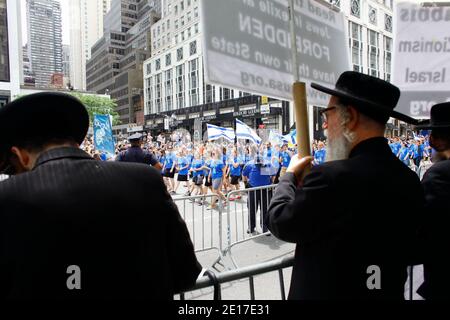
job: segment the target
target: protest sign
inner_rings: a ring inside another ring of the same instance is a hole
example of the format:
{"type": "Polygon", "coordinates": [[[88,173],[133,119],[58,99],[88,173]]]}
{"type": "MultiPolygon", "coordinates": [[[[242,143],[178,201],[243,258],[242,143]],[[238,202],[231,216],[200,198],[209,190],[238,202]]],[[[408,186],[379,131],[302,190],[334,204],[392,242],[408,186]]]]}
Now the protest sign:
{"type": "MultiPolygon", "coordinates": [[[[292,100],[293,66],[291,50],[292,46],[289,18],[288,0],[202,0],[202,19],[207,82],[235,88],[245,91],[286,100],[292,100]]],[[[348,50],[348,41],[345,30],[343,14],[330,9],[312,0],[294,0],[295,12],[294,17],[298,57],[298,68],[301,81],[308,83],[313,81],[328,86],[333,86],[342,72],[349,70],[350,66],[348,50]]],[[[307,86],[308,101],[310,104],[327,105],[329,96],[307,86]]]]}
{"type": "Polygon", "coordinates": [[[427,3],[434,6],[427,6],[419,3],[401,2],[396,4],[394,12],[395,21],[394,28],[393,83],[401,89],[402,94],[396,110],[416,118],[425,118],[429,117],[431,107],[436,103],[450,101],[450,44],[450,37],[448,33],[450,18],[450,7],[437,3],[427,3]]]}

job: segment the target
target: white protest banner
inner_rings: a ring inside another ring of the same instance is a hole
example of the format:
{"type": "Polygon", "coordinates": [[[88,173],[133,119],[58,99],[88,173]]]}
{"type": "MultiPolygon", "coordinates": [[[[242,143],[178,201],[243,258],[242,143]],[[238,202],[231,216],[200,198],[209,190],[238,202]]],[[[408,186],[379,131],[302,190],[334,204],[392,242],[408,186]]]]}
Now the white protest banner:
{"type": "MultiPolygon", "coordinates": [[[[202,0],[202,26],[207,82],[235,88],[245,91],[286,100],[292,100],[293,69],[288,4],[288,0],[202,0]]],[[[343,14],[330,9],[314,0],[295,0],[295,20],[300,79],[306,83],[315,82],[328,86],[333,86],[341,73],[350,69],[348,46],[343,14]]],[[[309,104],[327,105],[329,96],[313,89],[308,84],[307,89],[309,104]]]]}
{"type": "Polygon", "coordinates": [[[429,117],[431,107],[436,103],[450,101],[450,37],[449,33],[450,23],[450,8],[446,4],[437,2],[425,4],[406,2],[399,2],[394,9],[394,17],[395,21],[394,28],[393,83],[401,89],[402,93],[396,110],[416,118],[425,118],[429,117]]]}

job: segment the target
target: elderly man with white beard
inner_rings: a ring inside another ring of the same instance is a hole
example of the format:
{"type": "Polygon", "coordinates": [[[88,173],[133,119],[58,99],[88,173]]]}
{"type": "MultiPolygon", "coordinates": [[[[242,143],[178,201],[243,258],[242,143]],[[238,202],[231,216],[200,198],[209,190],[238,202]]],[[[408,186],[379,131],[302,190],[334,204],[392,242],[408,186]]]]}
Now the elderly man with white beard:
{"type": "Polygon", "coordinates": [[[394,156],[384,135],[387,120],[391,117],[414,123],[414,119],[394,111],[400,95],[399,89],[385,81],[356,72],[344,72],[338,80],[334,89],[324,87],[313,83],[311,87],[331,95],[328,107],[321,112],[325,120],[323,127],[327,132],[328,141],[326,162],[314,168],[302,179],[304,169],[311,164],[312,158],[293,157],[286,174],[281,179],[272,199],[265,221],[271,232],[280,239],[297,244],[289,296],[290,299],[337,300],[347,299],[362,300],[380,299],[397,300],[404,299],[404,287],[407,276],[407,266],[416,262],[413,255],[414,248],[411,244],[417,232],[417,216],[423,206],[424,199],[418,176],[394,156]]]}

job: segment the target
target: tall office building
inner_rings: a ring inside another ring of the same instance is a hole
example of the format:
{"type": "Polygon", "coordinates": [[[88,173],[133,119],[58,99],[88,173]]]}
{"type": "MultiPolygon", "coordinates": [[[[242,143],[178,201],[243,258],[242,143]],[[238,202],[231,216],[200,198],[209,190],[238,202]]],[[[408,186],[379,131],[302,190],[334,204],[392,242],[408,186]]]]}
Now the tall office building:
{"type": "Polygon", "coordinates": [[[62,35],[61,12],[60,2],[54,0],[27,0],[28,47],[32,72],[35,74],[36,82],[36,87],[48,87],[51,81],[51,77],[56,73],[62,73],[62,35]]]}
{"type": "Polygon", "coordinates": [[[22,40],[21,36],[22,32],[21,27],[21,13],[19,0],[0,0],[0,107],[9,102],[20,92],[20,85],[22,82],[22,40]]]}
{"type": "Polygon", "coordinates": [[[75,89],[86,90],[86,63],[91,57],[91,48],[103,35],[103,28],[104,18],[111,6],[111,0],[69,0],[70,30],[70,63],[72,67],[70,71],[70,76],[71,84],[75,89]]]}
{"type": "Polygon", "coordinates": [[[94,45],[91,50],[91,58],[86,65],[86,76],[87,90],[102,94],[107,93],[118,102],[117,110],[123,124],[136,123],[135,109],[139,113],[143,123],[142,99],[137,98],[142,95],[143,85],[143,74],[142,67],[143,63],[150,55],[151,46],[150,29],[152,25],[160,19],[161,0],[112,0],[110,10],[104,18],[104,35],[94,45]]]}

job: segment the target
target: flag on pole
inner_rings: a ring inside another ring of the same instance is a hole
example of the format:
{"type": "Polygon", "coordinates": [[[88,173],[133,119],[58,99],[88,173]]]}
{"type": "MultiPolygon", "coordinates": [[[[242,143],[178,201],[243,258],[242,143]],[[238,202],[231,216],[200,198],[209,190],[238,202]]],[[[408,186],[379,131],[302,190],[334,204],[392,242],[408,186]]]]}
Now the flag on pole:
{"type": "Polygon", "coordinates": [[[233,142],[235,139],[235,133],[233,129],[231,128],[227,128],[216,126],[211,124],[207,124],[207,126],[208,140],[212,141],[221,138],[227,139],[228,141],[233,142]]]}
{"type": "Polygon", "coordinates": [[[108,158],[114,157],[115,153],[115,148],[111,122],[109,115],[103,115],[95,114],[93,123],[94,137],[94,145],[96,150],[106,153],[108,158]]]}
{"type": "Polygon", "coordinates": [[[270,130],[269,138],[268,141],[275,145],[282,145],[289,142],[287,139],[275,130],[270,130]]]}
{"type": "Polygon", "coordinates": [[[289,145],[293,145],[297,144],[296,134],[296,130],[297,129],[293,130],[288,134],[283,136],[283,139],[289,143],[289,145]]]}
{"type": "Polygon", "coordinates": [[[262,140],[251,128],[241,121],[237,119],[236,120],[236,135],[238,139],[247,139],[252,141],[257,144],[261,144],[262,140]]]}

